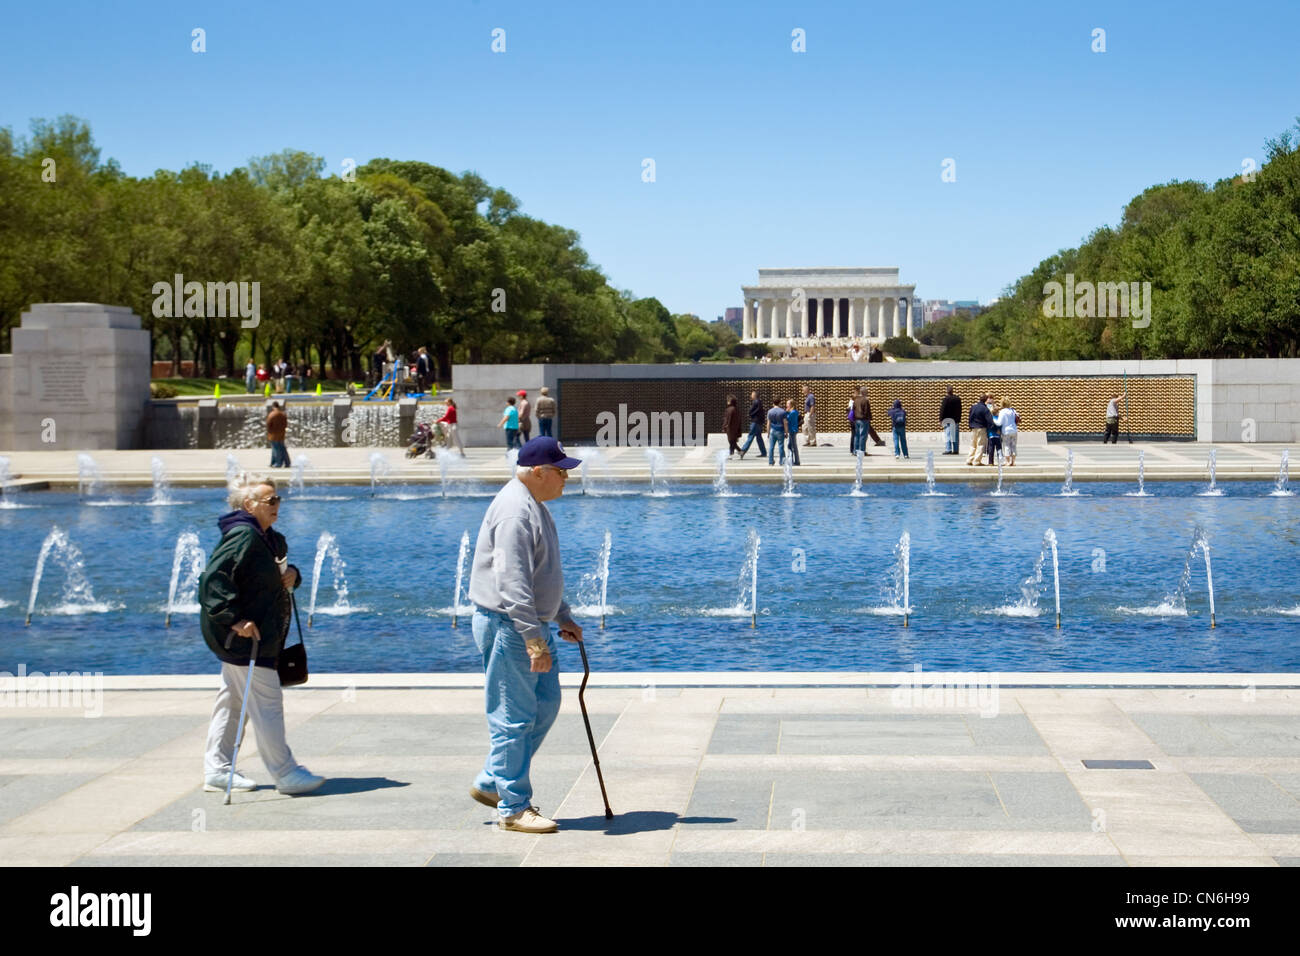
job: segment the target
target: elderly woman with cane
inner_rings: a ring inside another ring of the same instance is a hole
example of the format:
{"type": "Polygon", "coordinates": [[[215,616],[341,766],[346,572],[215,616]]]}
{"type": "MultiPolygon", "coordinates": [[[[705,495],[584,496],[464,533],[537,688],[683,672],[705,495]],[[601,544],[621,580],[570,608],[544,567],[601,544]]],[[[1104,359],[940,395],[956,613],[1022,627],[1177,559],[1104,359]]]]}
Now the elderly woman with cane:
{"type": "Polygon", "coordinates": [[[223,537],[213,552],[199,583],[200,623],[204,640],[221,662],[221,686],[216,699],[206,745],[204,772],[204,791],[252,791],[257,784],[235,770],[233,753],[247,713],[251,716],[261,756],[280,793],[300,795],[317,789],[325,781],[296,762],[286,742],[282,692],[277,662],[290,626],[291,590],[302,582],[297,568],[288,564],[285,538],[270,527],[278,518],[280,499],[270,478],[241,475],[231,483],[228,502],[233,510],[217,519],[223,537]]]}

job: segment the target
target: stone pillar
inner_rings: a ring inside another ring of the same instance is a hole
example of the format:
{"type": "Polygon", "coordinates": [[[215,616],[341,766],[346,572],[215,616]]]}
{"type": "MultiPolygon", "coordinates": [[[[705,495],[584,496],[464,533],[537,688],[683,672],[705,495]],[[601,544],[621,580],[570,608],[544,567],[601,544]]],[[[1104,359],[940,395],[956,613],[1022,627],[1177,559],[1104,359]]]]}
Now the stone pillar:
{"type": "Polygon", "coordinates": [[[410,442],[414,431],[416,410],[419,401],[414,398],[401,398],[398,402],[399,424],[399,444],[406,447],[410,442]]]}
{"type": "Polygon", "coordinates": [[[914,338],[913,333],[913,299],[910,295],[907,299],[906,324],[906,334],[909,339],[914,338]]]}
{"type": "Polygon", "coordinates": [[[850,297],[848,301],[849,307],[849,333],[850,337],[859,337],[856,303],[857,299],[850,297]]]}
{"type": "Polygon", "coordinates": [[[889,319],[890,337],[897,337],[899,332],[897,301],[893,296],[882,300],[882,305],[886,309],[889,319]]]}
{"type": "Polygon", "coordinates": [[[352,403],[352,398],[335,398],[332,403],[332,418],[334,447],[348,447],[355,442],[355,437],[349,437],[345,432],[347,426],[346,424],[351,415],[352,403]]]}
{"type": "Polygon", "coordinates": [[[215,447],[215,427],[218,415],[216,398],[203,398],[198,401],[196,444],[197,448],[207,450],[215,447]]]}
{"type": "Polygon", "coordinates": [[[777,318],[777,329],[779,337],[789,340],[790,336],[789,323],[790,325],[789,305],[786,300],[778,298],[775,302],[775,307],[777,318]]]}
{"type": "Polygon", "coordinates": [[[9,331],[13,354],[4,358],[6,390],[0,397],[0,432],[13,450],[61,450],[84,451],[140,448],[144,437],[144,424],[150,389],[149,333],[142,329],[141,319],[128,307],[90,303],[40,303],[21,314],[20,324],[9,331]]]}
{"type": "Polygon", "coordinates": [[[747,341],[753,339],[755,330],[754,328],[755,320],[753,306],[753,301],[747,297],[744,302],[744,307],[742,325],[742,340],[747,341]]]}

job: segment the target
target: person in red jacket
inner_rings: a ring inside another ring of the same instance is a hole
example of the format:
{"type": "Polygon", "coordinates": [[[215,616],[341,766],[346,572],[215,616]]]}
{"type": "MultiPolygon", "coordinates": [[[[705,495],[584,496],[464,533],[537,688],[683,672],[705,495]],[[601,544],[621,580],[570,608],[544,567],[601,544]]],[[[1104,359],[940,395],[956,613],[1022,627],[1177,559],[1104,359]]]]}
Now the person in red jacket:
{"type": "Polygon", "coordinates": [[[466,454],[458,434],[457,417],[457,409],[454,399],[447,398],[447,408],[444,414],[437,422],[444,434],[446,446],[450,448],[453,440],[463,458],[466,454]]]}

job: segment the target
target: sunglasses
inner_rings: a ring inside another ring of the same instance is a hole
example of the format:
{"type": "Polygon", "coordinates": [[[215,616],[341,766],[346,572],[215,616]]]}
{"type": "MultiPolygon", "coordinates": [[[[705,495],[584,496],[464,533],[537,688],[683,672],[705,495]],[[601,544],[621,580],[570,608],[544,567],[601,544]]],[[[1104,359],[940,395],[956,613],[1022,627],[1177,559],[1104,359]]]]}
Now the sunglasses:
{"type": "Polygon", "coordinates": [[[276,506],[280,504],[282,499],[277,493],[266,499],[253,499],[255,502],[276,506]]]}

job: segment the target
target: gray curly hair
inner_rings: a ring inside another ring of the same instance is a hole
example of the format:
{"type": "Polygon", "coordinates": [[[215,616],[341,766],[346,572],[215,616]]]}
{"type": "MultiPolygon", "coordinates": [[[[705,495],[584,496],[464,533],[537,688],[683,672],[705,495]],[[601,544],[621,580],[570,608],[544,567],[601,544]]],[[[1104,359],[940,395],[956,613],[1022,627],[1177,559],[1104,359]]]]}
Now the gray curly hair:
{"type": "Polygon", "coordinates": [[[273,493],[276,487],[275,480],[265,474],[243,471],[228,484],[228,505],[233,509],[241,509],[247,500],[255,496],[254,490],[263,485],[271,486],[273,493]]]}

